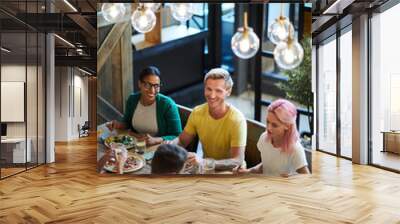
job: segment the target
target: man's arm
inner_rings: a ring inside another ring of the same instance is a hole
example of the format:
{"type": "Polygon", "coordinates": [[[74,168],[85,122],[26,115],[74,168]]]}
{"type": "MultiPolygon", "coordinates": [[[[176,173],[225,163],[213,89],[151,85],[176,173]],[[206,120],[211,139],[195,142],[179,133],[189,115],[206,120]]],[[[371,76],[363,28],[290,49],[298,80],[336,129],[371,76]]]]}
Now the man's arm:
{"type": "Polygon", "coordinates": [[[232,147],[231,150],[231,154],[232,158],[220,160],[216,160],[215,163],[215,169],[218,170],[231,170],[236,167],[242,165],[244,158],[244,154],[245,148],[244,146],[242,147],[232,147]]]}
{"type": "Polygon", "coordinates": [[[167,144],[176,144],[181,146],[185,148],[192,142],[195,136],[188,133],[184,131],[179,135],[179,136],[172,140],[168,141],[163,141],[167,144]]]}
{"type": "Polygon", "coordinates": [[[194,140],[195,136],[188,133],[184,131],[178,136],[178,145],[179,145],[185,148],[194,140]]]}

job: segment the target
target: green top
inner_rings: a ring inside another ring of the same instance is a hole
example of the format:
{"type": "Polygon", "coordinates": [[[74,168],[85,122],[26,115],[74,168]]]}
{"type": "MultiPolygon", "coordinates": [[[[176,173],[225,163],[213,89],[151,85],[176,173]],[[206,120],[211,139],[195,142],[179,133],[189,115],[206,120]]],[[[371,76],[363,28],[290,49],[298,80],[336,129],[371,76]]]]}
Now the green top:
{"type": "MultiPolygon", "coordinates": [[[[159,93],[156,97],[156,116],[158,128],[158,132],[156,136],[164,139],[165,140],[171,140],[177,137],[182,131],[181,122],[179,114],[178,109],[175,103],[171,98],[166,96],[159,93]]],[[[132,125],[132,117],[139,101],[141,93],[132,93],[127,100],[125,113],[122,122],[124,122],[129,129],[135,130],[132,125]]],[[[152,117],[148,119],[153,119],[152,117]]]]}

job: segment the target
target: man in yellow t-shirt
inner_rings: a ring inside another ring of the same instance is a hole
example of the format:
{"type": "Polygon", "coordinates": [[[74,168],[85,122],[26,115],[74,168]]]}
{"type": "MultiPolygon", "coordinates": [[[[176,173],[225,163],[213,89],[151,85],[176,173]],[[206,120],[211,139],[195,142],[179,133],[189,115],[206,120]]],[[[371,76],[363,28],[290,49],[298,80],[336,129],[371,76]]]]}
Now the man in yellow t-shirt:
{"type": "MultiPolygon", "coordinates": [[[[184,130],[179,137],[168,143],[177,143],[186,148],[192,142],[196,135],[198,136],[203,148],[204,158],[213,158],[215,161],[215,170],[229,170],[242,164],[244,160],[244,152],[246,144],[247,128],[246,121],[242,113],[237,109],[231,105],[227,104],[225,100],[231,93],[233,82],[228,72],[221,68],[216,68],[209,71],[204,78],[204,83],[205,87],[204,92],[207,103],[195,107],[189,118],[184,130]]],[[[188,153],[188,161],[192,163],[200,163],[200,158],[196,157],[195,153],[188,153]]]]}

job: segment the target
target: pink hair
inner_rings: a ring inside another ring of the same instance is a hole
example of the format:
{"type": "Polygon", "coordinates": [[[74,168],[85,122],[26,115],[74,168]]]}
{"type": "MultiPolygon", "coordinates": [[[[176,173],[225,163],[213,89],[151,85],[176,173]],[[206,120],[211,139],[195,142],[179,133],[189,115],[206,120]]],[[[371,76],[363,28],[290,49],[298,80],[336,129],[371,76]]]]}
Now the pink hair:
{"type": "MultiPolygon", "coordinates": [[[[289,126],[288,130],[284,133],[284,141],[281,150],[286,153],[291,154],[294,150],[293,146],[295,145],[298,140],[299,136],[296,125],[297,109],[295,105],[288,101],[283,99],[278,99],[270,104],[267,109],[268,112],[274,113],[279,120],[283,123],[289,126]]],[[[270,142],[272,137],[267,134],[265,139],[270,142]]]]}

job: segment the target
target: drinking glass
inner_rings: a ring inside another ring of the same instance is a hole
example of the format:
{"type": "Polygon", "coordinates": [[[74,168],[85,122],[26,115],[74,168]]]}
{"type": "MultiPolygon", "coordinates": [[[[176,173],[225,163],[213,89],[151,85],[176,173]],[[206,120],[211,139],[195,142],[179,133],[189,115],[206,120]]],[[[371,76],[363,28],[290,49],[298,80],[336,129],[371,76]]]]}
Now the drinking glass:
{"type": "Polygon", "coordinates": [[[202,173],[205,174],[214,174],[215,172],[215,160],[211,158],[205,158],[204,160],[203,158],[202,165],[202,173]]]}
{"type": "Polygon", "coordinates": [[[137,153],[142,154],[144,154],[146,151],[146,142],[144,141],[137,141],[136,144],[136,149],[137,153]]]}

